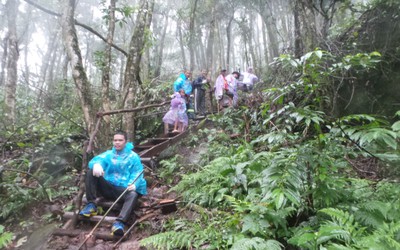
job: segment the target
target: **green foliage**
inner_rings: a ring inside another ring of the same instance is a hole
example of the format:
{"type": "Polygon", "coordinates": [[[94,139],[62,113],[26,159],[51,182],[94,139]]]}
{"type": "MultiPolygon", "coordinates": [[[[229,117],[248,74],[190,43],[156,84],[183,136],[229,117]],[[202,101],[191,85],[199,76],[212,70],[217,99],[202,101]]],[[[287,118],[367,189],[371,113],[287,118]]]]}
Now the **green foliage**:
{"type": "Polygon", "coordinates": [[[236,219],[235,215],[223,212],[213,211],[215,212],[209,212],[199,207],[194,208],[199,211],[201,214],[191,220],[181,219],[173,221],[168,227],[169,231],[154,235],[140,241],[140,244],[146,246],[152,246],[158,249],[175,249],[190,248],[199,249],[206,246],[209,249],[226,249],[231,243],[233,239],[232,233],[237,232],[236,227],[238,222],[236,219]]]}
{"type": "MultiPolygon", "coordinates": [[[[122,5],[124,6],[114,8],[116,13],[117,13],[115,22],[122,28],[127,23],[128,17],[129,19],[136,10],[137,12],[137,7],[133,7],[128,5],[122,5]]],[[[110,8],[106,5],[107,1],[102,0],[101,3],[101,11],[103,14],[102,19],[106,21],[107,25],[110,20],[110,8]]]]}
{"type": "Polygon", "coordinates": [[[9,232],[5,232],[4,230],[4,226],[0,225],[0,248],[6,247],[12,240],[13,234],[9,232]]]}
{"type": "Polygon", "coordinates": [[[220,114],[215,114],[215,115],[210,117],[210,118],[214,123],[215,126],[223,129],[225,133],[239,133],[243,127],[244,125],[243,120],[243,116],[244,110],[236,110],[229,108],[228,109],[224,109],[220,114]]]}
{"type": "Polygon", "coordinates": [[[397,184],[392,184],[385,182],[378,183],[376,187],[367,185],[361,181],[354,179],[351,186],[354,190],[353,195],[354,203],[351,198],[347,200],[348,203],[340,206],[341,208],[325,208],[320,210],[317,218],[304,223],[295,229],[293,237],[289,241],[290,244],[309,249],[316,249],[319,247],[324,246],[330,249],[397,249],[400,242],[399,217],[399,208],[400,204],[398,196],[399,192],[399,188],[397,184]]]}
{"type": "Polygon", "coordinates": [[[80,165],[81,153],[81,141],[74,138],[80,138],[81,128],[79,125],[79,119],[75,119],[75,109],[64,110],[60,109],[53,112],[39,108],[33,107],[33,100],[29,98],[22,100],[18,99],[19,117],[15,130],[1,130],[0,137],[3,139],[0,145],[3,151],[9,151],[12,158],[8,158],[3,165],[5,170],[2,174],[2,181],[0,184],[0,203],[4,204],[3,208],[0,212],[0,218],[5,219],[10,217],[17,218],[29,206],[35,203],[45,200],[49,201],[60,196],[69,195],[77,190],[77,186],[71,186],[70,182],[74,176],[64,174],[80,165]]]}
{"type": "Polygon", "coordinates": [[[160,161],[160,166],[163,168],[160,168],[158,175],[162,178],[168,183],[172,183],[173,179],[173,175],[174,176],[178,174],[180,169],[181,169],[179,162],[178,163],[180,156],[178,155],[170,159],[160,161]]]}
{"type": "Polygon", "coordinates": [[[400,134],[396,127],[397,125],[397,121],[391,126],[387,120],[369,115],[352,115],[341,118],[337,124],[339,127],[332,131],[339,133],[342,136],[348,138],[358,146],[361,154],[365,155],[367,157],[373,156],[378,158],[385,163],[385,167],[389,173],[399,173],[400,169],[398,169],[397,165],[400,160],[398,152],[398,141],[400,134]]]}
{"type": "Polygon", "coordinates": [[[282,69],[280,73],[284,76],[291,76],[289,77],[284,77],[284,83],[277,83],[280,87],[271,88],[267,91],[272,105],[281,105],[285,103],[293,102],[298,106],[305,106],[311,104],[324,112],[335,110],[338,104],[336,101],[338,92],[352,82],[347,79],[353,79],[366,73],[376,68],[380,61],[381,56],[379,52],[350,54],[342,56],[336,56],[327,51],[317,49],[317,50],[307,53],[299,59],[294,58],[289,55],[282,55],[276,59],[271,65],[277,70],[282,69]]]}
{"type": "Polygon", "coordinates": [[[283,249],[283,245],[277,241],[273,240],[264,240],[263,238],[255,237],[253,238],[245,238],[238,241],[234,243],[232,247],[229,249],[234,250],[261,250],[265,249],[274,250],[278,250],[283,249]]]}
{"type": "Polygon", "coordinates": [[[203,161],[204,165],[194,171],[183,174],[181,180],[172,190],[177,192],[188,205],[187,210],[193,206],[200,207],[189,219],[176,219],[164,228],[164,232],[143,241],[146,246],[171,249],[176,248],[239,249],[282,249],[281,242],[304,249],[373,249],[380,244],[390,249],[396,249],[399,239],[399,203],[398,188],[385,182],[373,182],[358,178],[348,162],[371,155],[365,152],[369,150],[382,160],[396,160],[398,135],[400,128],[398,121],[392,124],[383,117],[379,118],[369,115],[352,115],[340,118],[337,122],[332,116],[338,91],[343,85],[346,77],[355,77],[373,70],[381,60],[378,52],[349,54],[344,56],[336,56],[326,51],[317,49],[297,59],[284,54],[272,64],[288,75],[283,82],[256,95],[265,102],[258,106],[242,107],[238,110],[227,109],[221,114],[210,117],[215,127],[202,129],[194,138],[207,141],[209,148],[207,154],[209,161],[203,161]],[[251,139],[245,142],[230,138],[229,133],[245,134],[251,139]]]}
{"type": "Polygon", "coordinates": [[[170,231],[168,232],[159,234],[146,238],[141,241],[141,245],[145,246],[149,246],[149,245],[153,246],[157,249],[175,249],[192,248],[192,244],[191,240],[193,239],[193,235],[190,234],[185,232],[178,232],[170,231]]]}

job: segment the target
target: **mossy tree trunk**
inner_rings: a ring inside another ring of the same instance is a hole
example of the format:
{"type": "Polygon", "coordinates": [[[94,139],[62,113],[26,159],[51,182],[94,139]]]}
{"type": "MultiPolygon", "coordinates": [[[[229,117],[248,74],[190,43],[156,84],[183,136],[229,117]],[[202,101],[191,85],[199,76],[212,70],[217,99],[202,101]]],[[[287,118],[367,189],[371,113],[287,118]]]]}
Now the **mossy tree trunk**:
{"type": "MultiPolygon", "coordinates": [[[[102,67],[102,90],[101,97],[102,109],[106,112],[111,110],[110,95],[111,74],[112,54],[112,46],[114,38],[115,26],[116,19],[115,14],[116,4],[117,0],[111,0],[108,9],[108,28],[107,39],[106,37],[107,43],[105,48],[104,61],[102,67]]],[[[107,145],[110,141],[111,137],[111,121],[110,116],[103,116],[103,121],[104,121],[101,134],[101,144],[107,145]]]]}
{"type": "MultiPolygon", "coordinates": [[[[125,75],[123,87],[123,109],[133,109],[136,105],[137,97],[141,95],[142,82],[140,76],[140,66],[142,57],[148,37],[147,36],[151,22],[154,5],[154,0],[140,0],[139,7],[139,11],[136,20],[135,28],[130,41],[128,57],[127,59],[125,75]]],[[[128,139],[133,141],[135,133],[135,113],[126,113],[123,117],[123,122],[124,128],[128,134],[128,139]]]]}
{"type": "Polygon", "coordinates": [[[75,0],[65,0],[67,1],[62,1],[63,11],[61,18],[62,32],[63,41],[64,45],[71,69],[73,78],[77,93],[79,97],[86,127],[88,134],[92,134],[94,130],[94,116],[95,112],[94,110],[92,97],[90,85],[84,67],[83,67],[81,51],[79,45],[75,27],[74,22],[74,14],[76,2],[75,0]]]}

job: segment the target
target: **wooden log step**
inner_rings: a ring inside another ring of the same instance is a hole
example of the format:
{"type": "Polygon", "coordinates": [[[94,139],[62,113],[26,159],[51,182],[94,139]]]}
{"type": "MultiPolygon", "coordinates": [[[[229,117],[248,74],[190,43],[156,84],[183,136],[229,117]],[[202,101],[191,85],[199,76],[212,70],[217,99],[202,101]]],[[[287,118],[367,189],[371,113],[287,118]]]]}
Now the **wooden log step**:
{"type": "MultiPolygon", "coordinates": [[[[76,237],[82,234],[89,234],[89,232],[84,230],[76,229],[71,230],[65,229],[56,229],[53,231],[53,235],[56,236],[63,236],[76,237]]],[[[116,240],[121,238],[110,234],[112,233],[108,232],[109,233],[101,232],[94,232],[93,235],[97,238],[105,240],[116,240]]]]}
{"type": "Polygon", "coordinates": [[[145,157],[141,158],[141,160],[142,163],[147,163],[155,161],[157,161],[156,157],[145,157]]]}
{"type": "Polygon", "coordinates": [[[148,149],[153,147],[154,146],[156,145],[137,145],[133,148],[136,149],[148,149]]]}
{"type": "MultiPolygon", "coordinates": [[[[97,203],[97,207],[102,207],[104,211],[105,211],[112,206],[111,205],[115,202],[114,201],[102,200],[97,200],[96,203],[97,203]]],[[[119,202],[117,203],[116,203],[112,209],[112,211],[118,211],[122,209],[123,204],[119,202]]],[[[85,196],[82,199],[82,203],[85,204],[87,204],[87,200],[85,196]]]]}
{"type": "MultiPolygon", "coordinates": [[[[97,222],[101,220],[103,216],[99,215],[89,217],[79,216],[78,214],[78,220],[86,221],[97,222]]],[[[111,224],[112,223],[117,219],[117,217],[111,216],[106,216],[103,221],[105,223],[111,224]]],[[[63,218],[66,219],[72,219],[74,215],[74,213],[72,212],[66,212],[63,214],[63,218]]]]}
{"type": "Polygon", "coordinates": [[[158,144],[166,141],[170,139],[171,138],[154,138],[150,139],[150,142],[154,144],[158,144]]]}

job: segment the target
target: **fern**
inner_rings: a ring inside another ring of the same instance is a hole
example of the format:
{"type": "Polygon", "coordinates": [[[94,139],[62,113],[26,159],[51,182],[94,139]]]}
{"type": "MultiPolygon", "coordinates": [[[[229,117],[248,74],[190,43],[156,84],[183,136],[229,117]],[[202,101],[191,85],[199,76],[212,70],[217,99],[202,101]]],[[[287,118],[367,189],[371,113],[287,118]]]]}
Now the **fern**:
{"type": "Polygon", "coordinates": [[[13,234],[9,232],[5,232],[4,230],[4,226],[0,225],[0,248],[6,247],[12,240],[13,234]]]}
{"type": "Polygon", "coordinates": [[[141,246],[147,246],[147,247],[151,246],[155,248],[156,249],[173,249],[180,248],[178,249],[189,248],[190,250],[191,244],[192,235],[186,232],[179,232],[169,231],[167,232],[154,235],[153,235],[140,241],[141,246]]]}
{"type": "Polygon", "coordinates": [[[398,146],[397,141],[398,137],[396,129],[396,126],[390,127],[388,122],[386,120],[373,117],[374,116],[364,115],[352,115],[341,118],[338,124],[343,132],[345,132],[343,136],[347,136],[351,139],[357,142],[360,146],[369,148],[370,149],[389,149],[396,150],[398,146]]]}
{"type": "Polygon", "coordinates": [[[338,209],[332,208],[324,208],[326,209],[321,209],[320,212],[328,215],[337,223],[342,226],[347,225],[351,225],[355,222],[354,217],[354,216],[349,213],[338,209]]]}
{"type": "Polygon", "coordinates": [[[367,202],[359,205],[359,209],[355,212],[355,217],[359,221],[360,221],[365,225],[376,229],[381,227],[387,220],[390,212],[391,212],[391,205],[392,204],[379,201],[369,201],[367,202]]]}
{"type": "Polygon", "coordinates": [[[191,248],[198,249],[207,244],[208,249],[217,249],[226,248],[236,236],[240,234],[237,227],[239,222],[235,215],[219,211],[212,212],[205,213],[200,217],[192,216],[194,220],[188,220],[184,219],[180,220],[176,220],[168,227],[169,231],[152,236],[141,241],[141,245],[146,246],[152,246],[158,249],[180,249],[191,248]]]}
{"type": "Polygon", "coordinates": [[[284,246],[279,242],[275,240],[265,240],[261,238],[257,237],[253,237],[255,238],[245,238],[238,241],[234,243],[230,249],[233,250],[267,250],[265,249],[272,250],[279,250],[284,249],[284,246]]]}
{"type": "Polygon", "coordinates": [[[399,238],[400,230],[400,221],[395,223],[385,224],[377,230],[376,230],[371,234],[361,238],[356,238],[355,246],[361,249],[400,249],[400,236],[399,238]]]}

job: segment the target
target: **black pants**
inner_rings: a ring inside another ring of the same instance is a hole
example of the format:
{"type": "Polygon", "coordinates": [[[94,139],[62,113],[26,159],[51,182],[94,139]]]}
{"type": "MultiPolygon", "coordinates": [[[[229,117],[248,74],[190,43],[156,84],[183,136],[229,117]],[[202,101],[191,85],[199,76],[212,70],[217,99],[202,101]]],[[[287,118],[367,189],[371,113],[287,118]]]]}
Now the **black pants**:
{"type": "Polygon", "coordinates": [[[205,90],[204,90],[200,88],[195,88],[195,93],[194,91],[195,98],[195,102],[194,107],[196,115],[197,114],[204,115],[206,114],[205,101],[205,90]]]}
{"type": "MultiPolygon", "coordinates": [[[[98,196],[102,196],[107,199],[116,200],[125,190],[125,188],[115,186],[106,181],[103,177],[97,177],[93,176],[93,170],[89,169],[87,173],[86,180],[86,193],[87,201],[96,204],[96,199],[98,196]]],[[[124,203],[119,215],[117,219],[125,223],[129,220],[132,210],[136,206],[139,196],[137,192],[133,191],[127,191],[121,199],[124,203]]]]}

